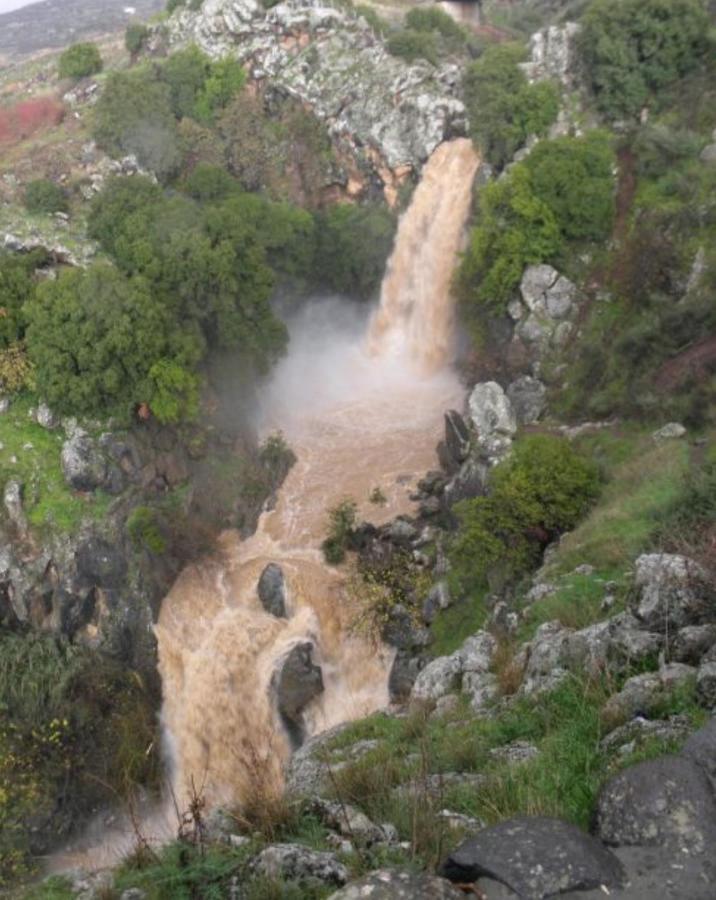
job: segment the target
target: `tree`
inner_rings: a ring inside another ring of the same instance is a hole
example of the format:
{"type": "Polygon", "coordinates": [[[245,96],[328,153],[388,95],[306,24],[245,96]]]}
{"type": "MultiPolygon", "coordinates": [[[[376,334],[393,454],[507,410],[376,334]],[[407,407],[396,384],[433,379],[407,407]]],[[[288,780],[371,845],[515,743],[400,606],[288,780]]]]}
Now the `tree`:
{"type": "Polygon", "coordinates": [[[70,78],[75,80],[95,74],[101,71],[103,67],[103,62],[98,48],[95,43],[87,42],[74,44],[64,51],[60,57],[58,65],[58,73],[61,78],[70,78]]]}
{"type": "Polygon", "coordinates": [[[515,581],[538,560],[542,549],[560,534],[574,527],[585,514],[598,495],[599,477],[595,466],[577,454],[565,439],[546,435],[528,436],[515,444],[512,455],[492,470],[488,496],[460,502],[455,508],[461,525],[449,553],[456,576],[465,588],[485,584],[490,572],[498,569],[503,579],[515,581]]]}
{"type": "Polygon", "coordinates": [[[31,213],[43,213],[66,212],[68,207],[66,194],[60,186],[47,179],[38,179],[30,182],[26,185],[24,200],[26,209],[31,213]]]}
{"type": "Polygon", "coordinates": [[[161,178],[168,178],[176,169],[180,160],[176,123],[172,109],[170,89],[167,85],[159,81],[150,69],[143,67],[127,72],[114,72],[109,75],[105,87],[95,108],[93,122],[93,134],[99,146],[113,156],[136,154],[140,164],[154,172],[161,178]]]}
{"type": "Polygon", "coordinates": [[[376,292],[382,280],[387,259],[391,250],[396,226],[396,219],[385,207],[371,204],[361,205],[340,204],[329,208],[320,218],[318,223],[317,276],[322,283],[336,292],[362,299],[370,299],[376,292]]]}
{"type": "Polygon", "coordinates": [[[136,405],[147,401],[153,389],[149,376],[150,369],[162,359],[174,359],[181,366],[193,367],[199,359],[200,347],[180,334],[165,307],[142,278],[127,278],[111,265],[96,263],[85,271],[75,269],[62,272],[56,280],[44,282],[26,308],[28,327],[26,336],[29,355],[36,368],[37,387],[41,396],[59,412],[78,415],[115,415],[126,420],[136,405]]]}
{"type": "Polygon", "coordinates": [[[654,94],[699,65],[709,49],[709,16],[702,0],[594,0],[584,16],[580,44],[581,52],[598,107],[609,118],[634,118],[654,94]]]}
{"type": "Polygon", "coordinates": [[[3,252],[0,256],[0,348],[6,349],[20,339],[24,333],[24,317],[23,308],[34,296],[36,286],[33,276],[35,270],[45,262],[45,253],[41,251],[35,251],[26,255],[3,252]]]}
{"type": "Polygon", "coordinates": [[[136,57],[143,48],[149,36],[150,32],[148,27],[142,23],[136,22],[132,22],[127,27],[125,34],[125,47],[132,57],[136,57]]]}
{"type": "Polygon", "coordinates": [[[530,134],[543,135],[557,116],[559,107],[557,89],[550,83],[529,84],[518,64],[524,57],[524,48],[513,44],[502,44],[488,48],[481,57],[469,66],[465,78],[465,98],[472,129],[472,137],[490,163],[501,169],[508,162],[530,134]]]}
{"type": "Polygon", "coordinates": [[[216,114],[225,108],[228,104],[242,89],[246,82],[246,73],[238,61],[231,58],[226,58],[211,64],[209,72],[196,98],[194,106],[194,117],[200,121],[209,124],[213,123],[216,114]]]}
{"type": "Polygon", "coordinates": [[[498,311],[506,305],[520,280],[525,266],[542,262],[553,256],[560,248],[562,241],[559,224],[548,204],[533,193],[528,172],[524,165],[516,165],[506,176],[489,185],[481,191],[478,222],[471,232],[468,247],[461,264],[458,279],[463,298],[469,301],[477,301],[498,311]]]}
{"type": "Polygon", "coordinates": [[[534,194],[550,208],[565,239],[604,240],[609,234],[614,214],[615,195],[614,172],[616,162],[608,134],[592,132],[583,138],[566,137],[539,143],[524,162],[534,194]]]}
{"type": "Polygon", "coordinates": [[[168,88],[171,108],[176,118],[194,117],[197,99],[202,91],[211,70],[211,60],[197,47],[193,45],[174,53],[156,70],[159,78],[168,88]]]}

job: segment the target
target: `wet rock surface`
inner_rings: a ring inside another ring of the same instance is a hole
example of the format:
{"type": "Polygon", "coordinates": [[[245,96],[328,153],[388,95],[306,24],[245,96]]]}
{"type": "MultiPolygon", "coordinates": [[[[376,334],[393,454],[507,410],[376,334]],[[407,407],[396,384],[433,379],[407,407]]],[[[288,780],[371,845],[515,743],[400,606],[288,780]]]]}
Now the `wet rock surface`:
{"type": "Polygon", "coordinates": [[[525,900],[535,900],[569,891],[605,887],[609,889],[620,886],[625,881],[625,873],[619,860],[597,840],[574,826],[556,819],[541,817],[521,817],[506,821],[484,830],[474,837],[468,839],[449,855],[441,867],[441,874],[458,883],[469,882],[485,877],[499,881],[525,900]]]}
{"type": "Polygon", "coordinates": [[[277,563],[269,563],[264,569],[259,579],[257,588],[259,600],[266,611],[272,615],[282,618],[287,618],[287,589],[283,571],[277,563]]]}
{"type": "Polygon", "coordinates": [[[302,713],[306,706],[324,691],[324,686],[321,668],[313,662],[314,645],[310,642],[300,642],[291,649],[281,662],[272,680],[272,687],[275,692],[278,711],[294,744],[301,744],[304,734],[302,713]]]}

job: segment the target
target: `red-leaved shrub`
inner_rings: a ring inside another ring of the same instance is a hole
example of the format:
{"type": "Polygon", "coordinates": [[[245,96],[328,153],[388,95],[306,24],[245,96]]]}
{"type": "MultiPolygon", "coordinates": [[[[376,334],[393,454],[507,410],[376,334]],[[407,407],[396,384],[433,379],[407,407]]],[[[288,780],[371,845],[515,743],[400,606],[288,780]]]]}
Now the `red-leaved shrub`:
{"type": "Polygon", "coordinates": [[[63,119],[65,112],[64,106],[57,100],[51,97],[46,97],[23,101],[10,107],[0,108],[0,143],[11,142],[24,139],[41,129],[58,125],[63,119]]]}

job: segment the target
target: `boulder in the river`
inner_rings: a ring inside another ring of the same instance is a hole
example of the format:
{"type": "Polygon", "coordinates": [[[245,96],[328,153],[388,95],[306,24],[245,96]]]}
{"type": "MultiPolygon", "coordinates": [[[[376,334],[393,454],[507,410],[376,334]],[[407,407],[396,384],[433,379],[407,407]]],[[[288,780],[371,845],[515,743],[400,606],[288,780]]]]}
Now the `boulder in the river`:
{"type": "Polygon", "coordinates": [[[265,847],[252,862],[252,870],[257,874],[270,879],[301,883],[318,882],[340,886],[346,883],[349,877],[348,869],[333,853],[313,850],[301,845],[286,843],[278,843],[265,847]]]}
{"type": "Polygon", "coordinates": [[[597,840],[573,825],[554,818],[525,816],[507,820],[484,830],[460,844],[448,857],[441,869],[441,874],[453,881],[461,883],[472,882],[479,878],[493,879],[507,886],[524,900],[535,900],[571,891],[605,888],[609,891],[622,885],[624,881],[624,871],[618,859],[597,840]]]}
{"type": "Polygon", "coordinates": [[[462,463],[468,456],[470,449],[470,433],[465,421],[460,413],[454,410],[449,410],[445,415],[445,444],[450,455],[454,462],[458,464],[462,463]]]}
{"type": "Polygon", "coordinates": [[[262,572],[257,587],[259,600],[266,611],[275,617],[283,618],[287,617],[287,590],[283,569],[277,563],[269,563],[262,572]]]}
{"type": "Polygon", "coordinates": [[[306,706],[324,691],[322,669],[313,662],[314,645],[308,640],[294,645],[279,665],[272,682],[276,697],[278,711],[294,744],[302,743],[304,733],[302,713],[306,706]]]}
{"type": "Polygon", "coordinates": [[[384,869],[372,872],[331,895],[329,900],[363,900],[368,897],[372,900],[460,900],[464,895],[446,879],[432,875],[399,869],[384,869]]]}

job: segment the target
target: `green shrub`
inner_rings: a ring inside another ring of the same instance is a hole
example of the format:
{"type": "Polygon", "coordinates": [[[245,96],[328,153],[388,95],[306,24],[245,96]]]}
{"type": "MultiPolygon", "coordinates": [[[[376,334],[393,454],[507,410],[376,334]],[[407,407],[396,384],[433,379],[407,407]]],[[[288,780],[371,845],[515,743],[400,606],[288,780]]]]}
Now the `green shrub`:
{"type": "Polygon", "coordinates": [[[395,216],[385,206],[340,204],[330,207],[318,220],[317,277],[322,284],[339,293],[361,299],[369,299],[375,295],[383,278],[386,261],[391,251],[396,225],[395,216]]]}
{"type": "Polygon", "coordinates": [[[128,25],[125,32],[125,46],[128,52],[134,57],[142,50],[145,45],[150,33],[149,29],[145,24],[135,22],[128,25]]]}
{"type": "Polygon", "coordinates": [[[480,194],[480,208],[476,226],[471,230],[467,250],[463,256],[457,278],[461,297],[469,305],[483,306],[499,312],[506,306],[519,282],[526,266],[543,262],[554,256],[562,246],[560,227],[547,203],[532,192],[528,170],[521,164],[511,170],[508,176],[486,186],[480,194]]]}
{"type": "Polygon", "coordinates": [[[566,239],[603,240],[609,235],[613,221],[615,192],[614,173],[616,162],[609,136],[601,132],[591,132],[586,137],[578,138],[565,137],[554,140],[540,142],[532,151],[525,162],[534,194],[548,206],[566,239]]]}
{"type": "Polygon", "coordinates": [[[473,139],[488,161],[499,169],[503,167],[531,134],[543,136],[556,118],[559,108],[558,92],[551,83],[544,81],[531,86],[517,64],[524,58],[524,48],[513,44],[501,44],[487,49],[467,70],[465,77],[465,100],[471,124],[473,139]]]}
{"type": "Polygon", "coordinates": [[[444,37],[465,41],[465,30],[443,10],[433,7],[416,7],[408,11],[405,18],[406,27],[415,31],[427,32],[435,31],[444,37]]]}
{"type": "Polygon", "coordinates": [[[456,507],[460,528],[451,548],[451,559],[458,579],[467,589],[493,578],[503,583],[514,581],[538,560],[541,550],[558,535],[571,529],[587,511],[599,492],[599,477],[596,467],[577,454],[565,439],[542,435],[527,437],[517,443],[510,457],[495,467],[491,476],[488,496],[462,502],[456,507]]]}
{"type": "Polygon", "coordinates": [[[389,31],[389,25],[376,11],[373,7],[362,4],[355,5],[355,13],[364,18],[377,34],[383,36],[389,31]]]}
{"type": "Polygon", "coordinates": [[[436,66],[438,61],[438,52],[437,41],[431,32],[404,29],[390,36],[387,42],[387,48],[390,54],[410,62],[420,59],[424,59],[436,66]]]}
{"type": "Polygon", "coordinates": [[[27,254],[21,254],[10,252],[0,252],[0,322],[0,348],[8,348],[24,336],[25,322],[23,307],[34,295],[36,286],[34,275],[35,270],[43,266],[48,259],[45,251],[33,251],[27,254]]]}
{"type": "Polygon", "coordinates": [[[118,157],[135,153],[141,165],[156,173],[159,178],[167,178],[175,172],[180,160],[176,122],[173,111],[171,93],[168,85],[158,80],[148,67],[140,67],[128,72],[111,72],[94,110],[92,127],[93,135],[99,146],[113,156],[118,157]]]}
{"type": "Polygon", "coordinates": [[[347,497],[329,511],[328,522],[328,534],[321,546],[327,563],[336,564],[343,562],[356,523],[357,505],[353,499],[347,497]]]}
{"type": "Polygon", "coordinates": [[[99,50],[96,44],[90,42],[76,43],[63,52],[59,59],[58,72],[60,78],[70,78],[75,80],[95,74],[102,70],[103,64],[99,50]]]}
{"type": "Polygon", "coordinates": [[[162,555],[167,550],[167,541],[162,531],[156,511],[146,506],[139,506],[132,510],[126,521],[127,531],[134,545],[139,549],[144,549],[155,555],[162,555]]]}
{"type": "Polygon", "coordinates": [[[66,194],[60,186],[47,179],[37,179],[28,183],[25,189],[24,201],[26,209],[31,213],[45,213],[66,212],[68,208],[66,194]]]}
{"type": "Polygon", "coordinates": [[[709,50],[709,19],[705,4],[700,0],[595,0],[585,14],[580,39],[581,52],[598,108],[609,118],[636,117],[653,95],[698,66],[709,50]]]}

